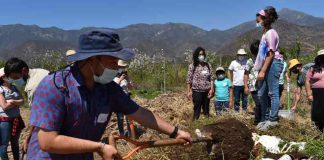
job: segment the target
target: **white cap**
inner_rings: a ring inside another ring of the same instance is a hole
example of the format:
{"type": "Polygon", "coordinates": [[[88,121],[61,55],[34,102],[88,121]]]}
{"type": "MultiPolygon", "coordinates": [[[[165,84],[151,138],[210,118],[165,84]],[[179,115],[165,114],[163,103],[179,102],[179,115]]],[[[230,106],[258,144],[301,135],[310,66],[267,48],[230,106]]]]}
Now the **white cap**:
{"type": "Polygon", "coordinates": [[[239,49],[237,53],[239,55],[247,55],[246,51],[243,49],[239,49]]]}

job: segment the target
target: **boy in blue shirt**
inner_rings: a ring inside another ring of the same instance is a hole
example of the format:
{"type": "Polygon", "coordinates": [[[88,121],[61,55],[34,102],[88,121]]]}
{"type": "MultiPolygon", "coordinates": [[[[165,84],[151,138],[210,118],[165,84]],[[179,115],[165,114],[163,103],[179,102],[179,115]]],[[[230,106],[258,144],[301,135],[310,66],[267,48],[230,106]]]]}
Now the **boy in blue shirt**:
{"type": "Polygon", "coordinates": [[[232,84],[230,80],[225,77],[225,71],[223,67],[218,67],[216,70],[216,75],[217,79],[214,81],[215,93],[216,94],[215,98],[214,107],[215,105],[216,114],[220,114],[223,111],[227,111],[229,108],[229,106],[232,106],[232,101],[233,97],[232,93],[232,84]]]}

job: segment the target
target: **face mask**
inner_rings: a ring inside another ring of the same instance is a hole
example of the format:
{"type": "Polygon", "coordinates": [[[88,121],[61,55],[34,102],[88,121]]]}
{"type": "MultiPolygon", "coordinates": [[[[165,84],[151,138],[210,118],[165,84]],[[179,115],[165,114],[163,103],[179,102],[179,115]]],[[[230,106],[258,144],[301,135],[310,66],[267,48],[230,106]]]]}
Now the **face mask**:
{"type": "Polygon", "coordinates": [[[104,66],[100,63],[98,64],[100,64],[102,68],[104,68],[104,72],[101,74],[103,75],[97,76],[95,74],[93,75],[95,83],[96,82],[102,84],[107,84],[113,81],[113,80],[117,74],[118,72],[118,70],[115,70],[107,68],[103,67],[104,66]]]}
{"type": "Polygon", "coordinates": [[[205,62],[205,56],[203,55],[199,55],[198,60],[201,62],[205,62]]]}
{"type": "Polygon", "coordinates": [[[295,74],[298,74],[299,72],[297,68],[293,68],[291,71],[295,74]]]}
{"type": "Polygon", "coordinates": [[[256,28],[260,29],[258,30],[263,30],[263,27],[261,23],[256,23],[256,28]]]}
{"type": "Polygon", "coordinates": [[[238,56],[238,60],[241,61],[243,61],[245,58],[245,56],[238,56]]]}
{"type": "Polygon", "coordinates": [[[219,74],[217,77],[218,80],[223,80],[225,77],[225,75],[223,74],[219,74]]]}
{"type": "Polygon", "coordinates": [[[22,87],[26,84],[26,81],[22,78],[20,78],[15,80],[11,79],[8,79],[8,82],[12,84],[13,84],[19,88],[22,87]]]}

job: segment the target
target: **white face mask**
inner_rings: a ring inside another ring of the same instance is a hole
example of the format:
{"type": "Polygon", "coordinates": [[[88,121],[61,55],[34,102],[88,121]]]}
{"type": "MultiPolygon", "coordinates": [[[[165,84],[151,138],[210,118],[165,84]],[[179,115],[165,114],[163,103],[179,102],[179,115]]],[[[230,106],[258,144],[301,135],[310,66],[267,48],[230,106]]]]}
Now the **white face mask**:
{"type": "Polygon", "coordinates": [[[104,72],[101,74],[103,75],[97,76],[95,74],[93,75],[95,83],[96,82],[102,84],[107,84],[113,81],[113,80],[117,74],[118,72],[118,70],[114,70],[112,69],[106,68],[100,63],[98,64],[100,64],[103,69],[104,67],[104,72]]]}
{"type": "Polygon", "coordinates": [[[205,56],[203,55],[199,55],[198,58],[199,62],[205,62],[205,56]]]}

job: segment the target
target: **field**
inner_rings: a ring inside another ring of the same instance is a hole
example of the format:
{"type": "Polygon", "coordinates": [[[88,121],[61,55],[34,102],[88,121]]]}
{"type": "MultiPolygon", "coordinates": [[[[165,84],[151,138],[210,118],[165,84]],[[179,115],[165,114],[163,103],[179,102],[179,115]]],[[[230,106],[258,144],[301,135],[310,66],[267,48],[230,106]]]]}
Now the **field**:
{"type": "MultiPolygon", "coordinates": [[[[184,130],[189,131],[196,138],[195,130],[202,127],[204,125],[225,121],[229,119],[237,119],[251,131],[260,135],[265,135],[277,136],[286,141],[305,142],[309,144],[304,152],[300,152],[311,157],[314,159],[324,159],[323,140],[323,135],[315,129],[310,120],[309,108],[310,108],[306,101],[302,101],[303,106],[298,112],[294,121],[291,121],[283,119],[280,120],[280,124],[276,127],[272,128],[265,132],[258,132],[253,124],[253,114],[246,114],[230,112],[217,117],[211,104],[211,110],[212,116],[209,118],[202,117],[197,121],[193,122],[191,121],[192,111],[192,104],[186,97],[184,92],[169,93],[162,94],[152,99],[147,99],[136,96],[134,100],[146,108],[151,110],[162,118],[184,130]]],[[[163,160],[174,159],[214,159],[214,156],[209,156],[206,150],[206,146],[204,143],[200,143],[189,146],[177,146],[143,149],[131,157],[131,159],[159,159],[163,160]]],[[[138,140],[155,140],[167,138],[167,136],[150,129],[148,129],[136,123],[138,140]]],[[[111,134],[117,134],[116,118],[113,116],[106,133],[103,137],[104,138],[111,134]]],[[[249,153],[251,159],[259,159],[265,155],[266,153],[261,149],[258,150],[254,149],[249,153]]],[[[125,142],[120,142],[117,147],[123,155],[133,147],[125,142]]],[[[22,111],[22,115],[26,122],[29,116],[29,110],[23,107],[22,111]]],[[[224,147],[220,147],[224,153],[229,149],[224,147]]],[[[232,149],[243,147],[239,145],[234,145],[232,149]]],[[[21,139],[26,136],[25,129],[21,139]]],[[[228,133],[228,137],[224,137],[229,139],[233,138],[228,133]]],[[[269,156],[276,157],[276,155],[267,154],[269,156]]],[[[249,106],[250,111],[252,111],[252,106],[249,106]]],[[[95,159],[100,159],[97,154],[95,159]]],[[[226,130],[227,133],[230,130],[226,130]]]]}

